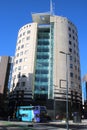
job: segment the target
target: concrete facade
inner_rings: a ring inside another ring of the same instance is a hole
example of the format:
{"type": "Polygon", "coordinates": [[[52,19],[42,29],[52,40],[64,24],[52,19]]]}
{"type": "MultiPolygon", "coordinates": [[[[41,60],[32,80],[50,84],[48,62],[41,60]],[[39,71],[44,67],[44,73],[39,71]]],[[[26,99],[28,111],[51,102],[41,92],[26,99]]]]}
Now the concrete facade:
{"type": "Polygon", "coordinates": [[[28,102],[32,100],[33,91],[32,90],[33,86],[34,72],[35,53],[36,45],[37,28],[37,24],[35,23],[30,23],[26,25],[25,25],[21,28],[20,29],[18,33],[18,36],[16,48],[15,55],[13,68],[12,79],[11,83],[10,92],[13,92],[14,90],[14,94],[13,94],[15,99],[17,99],[17,93],[19,97],[22,93],[23,98],[22,96],[24,102],[28,102]]]}
{"type": "MultiPolygon", "coordinates": [[[[53,75],[54,79],[54,83],[56,91],[56,92],[58,91],[62,91],[58,93],[62,93],[63,89],[66,89],[66,70],[68,67],[68,80],[69,92],[70,94],[72,90],[74,92],[78,92],[78,94],[79,98],[77,99],[81,98],[81,86],[80,69],[80,63],[79,52],[78,37],[77,30],[74,24],[71,22],[66,18],[58,16],[54,16],[53,18],[52,16],[52,22],[54,22],[54,77],[53,75]],[[66,55],[61,54],[60,51],[71,54],[67,57],[67,61],[68,63],[66,68],[66,55]]],[[[55,96],[56,98],[56,95],[55,96]]],[[[80,100],[81,102],[81,99],[80,100]]]]}

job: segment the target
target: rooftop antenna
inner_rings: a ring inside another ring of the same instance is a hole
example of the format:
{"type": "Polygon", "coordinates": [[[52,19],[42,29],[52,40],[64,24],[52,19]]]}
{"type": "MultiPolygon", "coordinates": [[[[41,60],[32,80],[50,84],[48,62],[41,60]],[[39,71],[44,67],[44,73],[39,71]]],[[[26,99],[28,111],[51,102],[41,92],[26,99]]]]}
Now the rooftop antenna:
{"type": "Polygon", "coordinates": [[[52,0],[50,0],[50,14],[53,15],[54,15],[54,6],[52,0]]]}

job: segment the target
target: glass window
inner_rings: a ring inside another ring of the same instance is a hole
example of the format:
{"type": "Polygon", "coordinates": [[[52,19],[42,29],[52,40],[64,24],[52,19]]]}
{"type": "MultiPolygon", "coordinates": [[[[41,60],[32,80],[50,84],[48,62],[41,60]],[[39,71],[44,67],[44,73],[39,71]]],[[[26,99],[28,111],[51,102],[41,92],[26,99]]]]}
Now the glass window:
{"type": "Polygon", "coordinates": [[[71,71],[70,76],[71,77],[73,77],[73,73],[71,71]]]}
{"type": "Polygon", "coordinates": [[[37,62],[37,65],[45,67],[45,66],[49,66],[49,63],[47,62],[37,62]]]}
{"type": "Polygon", "coordinates": [[[72,43],[70,40],[69,42],[70,46],[72,43]]]}
{"type": "Polygon", "coordinates": [[[16,64],[18,64],[18,60],[16,60],[16,64]]]}
{"type": "Polygon", "coordinates": [[[18,47],[18,50],[20,50],[20,47],[18,47]]]}
{"type": "Polygon", "coordinates": [[[48,82],[48,78],[44,77],[46,78],[42,77],[35,77],[35,81],[47,82],[48,82]]]}
{"type": "Polygon", "coordinates": [[[73,40],[75,40],[75,37],[73,35],[73,40]]]}
{"type": "Polygon", "coordinates": [[[70,64],[70,68],[73,68],[73,64],[70,64]]]}
{"type": "Polygon", "coordinates": [[[69,34],[69,37],[71,37],[71,34],[69,34]]]}
{"type": "Polygon", "coordinates": [[[79,75],[78,78],[79,81],[81,79],[79,75]]]}
{"type": "Polygon", "coordinates": [[[38,41],[38,45],[45,45],[45,46],[49,45],[49,41],[38,41]]]}
{"type": "Polygon", "coordinates": [[[19,62],[22,62],[22,59],[19,59],[19,62]]]}
{"type": "Polygon", "coordinates": [[[49,48],[37,48],[37,52],[49,52],[49,48]]]}
{"type": "Polygon", "coordinates": [[[74,59],[74,62],[76,62],[76,56],[74,59]]]}
{"type": "Polygon", "coordinates": [[[41,70],[37,69],[36,72],[36,74],[48,74],[48,70],[41,70]]]}
{"type": "Polygon", "coordinates": [[[19,43],[21,43],[21,40],[19,40],[19,43]]]}
{"type": "Polygon", "coordinates": [[[21,70],[21,66],[20,67],[19,65],[18,70],[21,70]]]}
{"type": "Polygon", "coordinates": [[[20,51],[20,56],[23,55],[23,50],[21,53],[20,51]]]}
{"type": "Polygon", "coordinates": [[[49,59],[49,55],[37,55],[37,59],[49,59]]]}
{"type": "Polygon", "coordinates": [[[28,30],[27,33],[28,35],[30,32],[30,30],[28,30]]]}
{"type": "Polygon", "coordinates": [[[71,61],[73,59],[71,55],[70,58],[71,61]]]}
{"type": "Polygon", "coordinates": [[[72,52],[72,50],[73,49],[69,48],[69,52],[72,52]]]}
{"type": "Polygon", "coordinates": [[[22,37],[22,34],[20,34],[20,37],[22,37]]]}
{"type": "Polygon", "coordinates": [[[25,39],[28,40],[30,39],[30,36],[29,36],[25,39]]]}
{"type": "Polygon", "coordinates": [[[21,48],[24,48],[24,45],[22,45],[21,48]]]}
{"type": "Polygon", "coordinates": [[[68,30],[71,31],[71,29],[72,28],[68,27],[68,30]]]}
{"type": "Polygon", "coordinates": [[[23,32],[23,35],[25,35],[25,32],[23,32]]]}
{"type": "Polygon", "coordinates": [[[19,55],[19,53],[17,53],[17,58],[19,55]]]}

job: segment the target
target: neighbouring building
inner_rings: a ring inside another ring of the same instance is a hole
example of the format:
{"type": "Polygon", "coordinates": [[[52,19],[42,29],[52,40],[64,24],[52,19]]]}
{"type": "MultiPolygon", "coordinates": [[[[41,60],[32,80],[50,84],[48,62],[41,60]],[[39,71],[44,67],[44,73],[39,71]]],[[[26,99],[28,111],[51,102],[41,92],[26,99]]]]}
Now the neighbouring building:
{"type": "Polygon", "coordinates": [[[85,74],[82,80],[83,80],[82,93],[83,91],[82,102],[83,107],[81,108],[83,108],[82,111],[82,117],[85,119],[87,119],[87,74],[85,74]]]}
{"type": "Polygon", "coordinates": [[[85,85],[83,86],[85,90],[86,91],[83,90],[83,95],[84,95],[86,96],[82,99],[84,100],[83,103],[86,99],[87,102],[87,74],[85,75],[84,75],[83,79],[83,83],[85,83],[85,85]],[[84,93],[85,92],[85,95],[84,93]]]}
{"type": "Polygon", "coordinates": [[[44,105],[48,108],[50,115],[54,116],[55,118],[57,114],[58,114],[62,116],[65,116],[66,112],[66,99],[67,81],[68,83],[68,98],[69,110],[69,114],[72,115],[72,112],[80,112],[81,110],[82,98],[81,86],[80,69],[80,63],[78,39],[78,32],[76,26],[69,20],[65,17],[53,15],[50,13],[34,13],[36,14],[32,14],[32,18],[33,22],[27,24],[20,28],[18,35],[16,49],[13,68],[12,78],[10,90],[11,94],[10,98],[13,103],[14,108],[18,105],[44,105]]]}
{"type": "Polygon", "coordinates": [[[9,91],[8,84],[11,80],[11,72],[12,68],[11,70],[12,66],[12,60],[13,58],[9,56],[0,56],[0,117],[5,117],[9,114],[7,113],[8,111],[7,112],[8,105],[8,101],[9,103],[8,98],[8,93],[9,91]],[[10,76],[10,80],[9,78],[10,76]]]}

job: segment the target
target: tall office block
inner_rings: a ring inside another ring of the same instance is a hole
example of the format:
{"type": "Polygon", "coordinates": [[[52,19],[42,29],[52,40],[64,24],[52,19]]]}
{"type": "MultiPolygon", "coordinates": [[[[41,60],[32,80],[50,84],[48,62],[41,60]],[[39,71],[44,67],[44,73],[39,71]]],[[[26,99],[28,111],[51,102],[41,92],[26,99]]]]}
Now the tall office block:
{"type": "Polygon", "coordinates": [[[61,113],[65,114],[66,108],[66,85],[67,81],[66,77],[66,73],[68,73],[68,91],[69,107],[69,111],[73,112],[76,111],[80,110],[81,100],[81,90],[80,69],[80,63],[78,42],[78,38],[77,29],[76,27],[71,21],[64,17],[48,14],[50,13],[35,13],[37,14],[32,14],[32,16],[33,22],[25,25],[19,30],[18,35],[14,62],[12,78],[13,79],[11,85],[11,92],[13,91],[18,95],[17,98],[20,99],[19,104],[25,104],[29,105],[29,101],[31,103],[33,98],[33,103],[38,104],[46,105],[49,110],[49,112],[53,114],[53,110],[55,109],[54,117],[56,114],[61,113]],[[69,53],[69,55],[67,55],[67,67],[66,64],[66,55],[65,55],[59,52],[69,53]]]}
{"type": "Polygon", "coordinates": [[[85,83],[85,91],[83,91],[83,95],[85,95],[85,97],[83,97],[83,103],[85,99],[87,102],[87,74],[85,74],[83,78],[83,82],[85,83]],[[85,93],[84,94],[84,92],[85,92],[85,93]]]}
{"type": "Polygon", "coordinates": [[[12,61],[11,63],[12,59],[11,61],[12,57],[8,56],[0,56],[0,94],[4,94],[4,92],[7,92],[8,88],[8,84],[9,80],[10,72],[13,72],[11,71],[12,69],[11,70],[12,63],[11,65],[12,61]]]}
{"type": "Polygon", "coordinates": [[[11,61],[12,57],[8,56],[0,56],[0,116],[3,117],[1,116],[5,117],[9,114],[7,113],[8,99],[8,91],[9,87],[8,89],[8,83],[10,83],[11,79],[11,70],[12,62],[11,61]],[[10,80],[9,78],[10,76],[10,80]]]}

